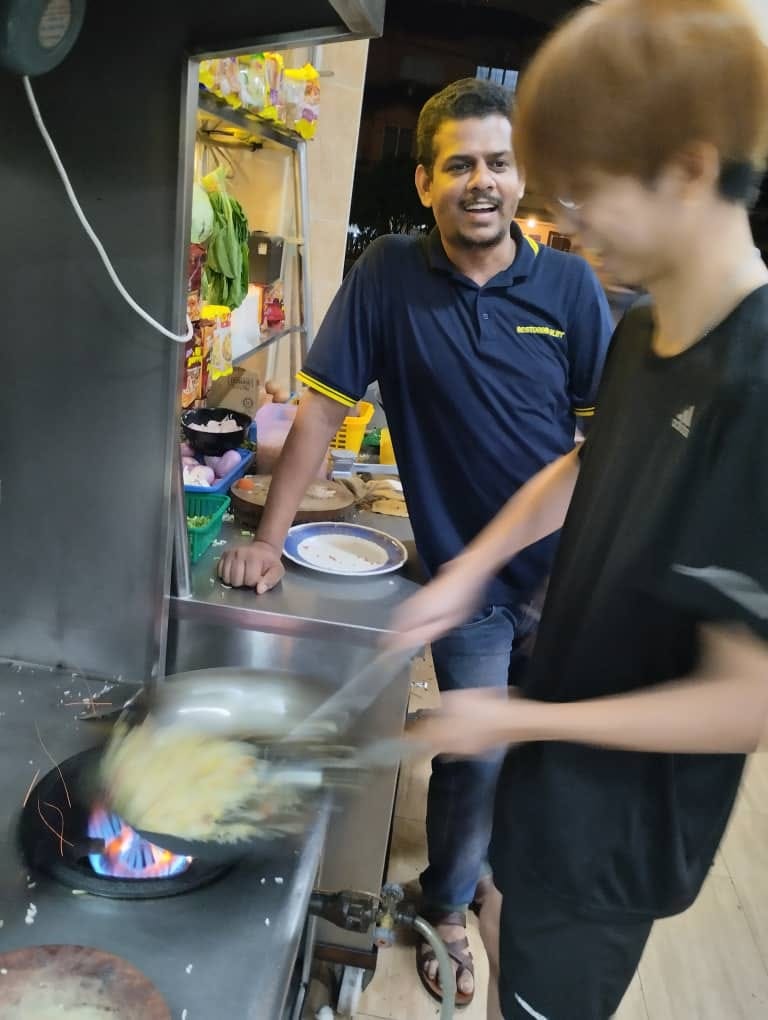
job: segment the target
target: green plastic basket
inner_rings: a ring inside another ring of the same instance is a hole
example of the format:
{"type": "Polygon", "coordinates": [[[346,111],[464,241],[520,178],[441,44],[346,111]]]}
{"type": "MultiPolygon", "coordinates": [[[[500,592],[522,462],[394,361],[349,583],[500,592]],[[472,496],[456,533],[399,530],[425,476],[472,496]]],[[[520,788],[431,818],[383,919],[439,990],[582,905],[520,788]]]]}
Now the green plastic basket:
{"type": "Polygon", "coordinates": [[[193,564],[199,560],[221,533],[223,518],[230,506],[231,501],[229,496],[218,494],[207,494],[185,493],[185,508],[187,517],[194,516],[208,516],[212,519],[202,527],[187,527],[190,557],[193,564]]]}

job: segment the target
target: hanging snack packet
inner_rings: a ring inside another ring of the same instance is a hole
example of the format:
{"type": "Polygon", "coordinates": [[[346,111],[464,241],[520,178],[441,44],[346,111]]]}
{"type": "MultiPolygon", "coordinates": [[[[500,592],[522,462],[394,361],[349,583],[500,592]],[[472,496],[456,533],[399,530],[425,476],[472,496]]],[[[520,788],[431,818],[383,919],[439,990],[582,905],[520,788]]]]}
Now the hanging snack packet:
{"type": "Polygon", "coordinates": [[[303,68],[286,70],[284,74],[283,90],[284,96],[285,121],[288,127],[296,131],[305,139],[312,139],[316,132],[320,103],[320,81],[318,71],[310,64],[306,64],[303,68]]]}
{"type": "Polygon", "coordinates": [[[210,381],[214,382],[220,378],[233,374],[232,357],[231,312],[228,307],[208,305],[203,308],[203,316],[210,324],[210,342],[209,365],[210,381]]]}
{"type": "Polygon", "coordinates": [[[265,108],[261,112],[262,117],[279,122],[284,122],[284,114],[282,106],[282,97],[284,70],[284,62],[281,54],[274,52],[264,52],[264,69],[267,91],[265,108]]]}
{"type": "Polygon", "coordinates": [[[240,95],[243,107],[252,113],[261,114],[268,104],[268,92],[266,76],[265,59],[263,54],[239,57],[240,81],[240,95]]]}

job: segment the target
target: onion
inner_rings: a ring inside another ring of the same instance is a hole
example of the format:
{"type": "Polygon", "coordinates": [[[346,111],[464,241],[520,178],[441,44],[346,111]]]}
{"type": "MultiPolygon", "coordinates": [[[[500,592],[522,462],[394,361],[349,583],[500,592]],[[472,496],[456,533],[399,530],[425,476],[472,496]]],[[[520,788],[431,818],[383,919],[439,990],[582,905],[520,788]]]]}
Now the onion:
{"type": "Polygon", "coordinates": [[[238,468],[243,461],[237,450],[229,450],[222,455],[219,459],[220,463],[220,472],[219,477],[223,477],[238,468]]]}

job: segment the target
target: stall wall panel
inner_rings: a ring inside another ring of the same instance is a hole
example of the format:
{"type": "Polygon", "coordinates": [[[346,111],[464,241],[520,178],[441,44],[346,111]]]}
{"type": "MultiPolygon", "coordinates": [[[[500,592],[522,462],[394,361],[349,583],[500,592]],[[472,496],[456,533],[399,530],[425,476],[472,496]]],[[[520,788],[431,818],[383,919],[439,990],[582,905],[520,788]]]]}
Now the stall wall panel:
{"type": "MultiPolygon", "coordinates": [[[[0,108],[4,137],[0,152],[0,194],[3,364],[0,379],[0,656],[136,678],[152,673],[161,657],[170,564],[170,484],[179,350],[148,327],[121,303],[76,221],[35,128],[18,78],[0,73],[0,108]]],[[[42,111],[85,208],[130,292],[159,320],[174,325],[182,310],[180,270],[185,255],[176,241],[180,119],[185,54],[269,39],[284,31],[344,30],[331,5],[323,0],[302,0],[278,6],[233,0],[222,8],[199,0],[134,0],[129,4],[92,0],[78,45],[60,68],[34,82],[42,111]]]]}

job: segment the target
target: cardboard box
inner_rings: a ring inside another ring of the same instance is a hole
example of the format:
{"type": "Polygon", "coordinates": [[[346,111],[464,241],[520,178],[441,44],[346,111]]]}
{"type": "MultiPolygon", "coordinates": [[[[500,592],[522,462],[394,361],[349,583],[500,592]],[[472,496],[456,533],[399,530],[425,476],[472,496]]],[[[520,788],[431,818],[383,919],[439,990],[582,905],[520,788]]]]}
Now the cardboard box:
{"type": "Polygon", "coordinates": [[[212,384],[208,394],[207,404],[211,407],[224,407],[230,410],[239,411],[254,417],[258,409],[263,394],[259,374],[236,366],[231,375],[218,380],[212,384]]]}

